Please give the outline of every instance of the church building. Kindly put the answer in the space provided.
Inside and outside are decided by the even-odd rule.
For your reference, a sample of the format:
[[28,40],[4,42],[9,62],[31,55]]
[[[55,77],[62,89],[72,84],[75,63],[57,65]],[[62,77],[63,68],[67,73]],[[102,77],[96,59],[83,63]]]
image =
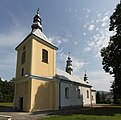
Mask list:
[[86,72],[83,80],[73,74],[72,60],[70,55],[68,56],[65,71],[56,68],[56,52],[58,48],[49,40],[43,32],[42,25],[42,21],[38,10],[36,14],[33,19],[32,30],[26,38],[16,47],[17,55],[16,77],[15,84],[14,103],[14,107],[19,110],[32,112],[35,111],[56,110],[69,108],[76,107],[90,106],[94,104],[96,104],[96,91],[92,89],[92,87],[89,83],[87,79]]

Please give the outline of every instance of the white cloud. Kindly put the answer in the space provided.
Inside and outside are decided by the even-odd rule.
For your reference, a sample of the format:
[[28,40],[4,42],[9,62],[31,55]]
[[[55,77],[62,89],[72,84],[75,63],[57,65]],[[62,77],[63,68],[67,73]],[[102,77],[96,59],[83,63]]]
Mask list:
[[82,9],[88,13],[92,12],[91,11],[91,10],[87,8],[84,8]]
[[86,24],[82,27],[86,28],[87,26],[87,24]]
[[18,28],[14,27],[16,28],[12,27],[14,28],[8,29],[10,30],[6,33],[1,33],[0,36],[1,41],[0,42],[0,46],[5,47],[10,46],[14,46],[15,47],[19,42],[23,40],[28,30],[27,28],[23,27],[24,28],[20,27],[21,28],[17,27]]
[[3,58],[1,59],[0,60],[0,77],[4,78],[9,80],[10,79],[15,76],[16,60],[16,51],[14,50],[17,45],[26,37],[27,33],[29,34],[29,29],[23,26],[22,26],[16,22],[14,26],[14,22],[13,25],[8,29],[7,30],[7,31],[3,33],[0,33],[0,40],[1,38],[0,45],[0,58]]
[[84,32],[83,35],[86,36],[88,34]]
[[91,20],[91,23],[94,23],[94,20]]
[[105,22],[101,24],[102,27],[106,27],[107,23],[106,24]]
[[103,16],[105,17],[101,20],[104,22],[108,20],[109,20],[109,16]]
[[[16,69],[15,71],[16,67],[16,55],[17,57],[16,52],[14,49],[16,47],[12,46],[9,48],[6,46],[7,47],[2,47],[0,50],[0,58],[3,58],[1,59],[0,60],[0,77],[7,79],[5,80],[9,80],[14,77],[15,77],[15,73]],[[13,49],[13,50],[10,49],[14,48]]]
[[80,71],[81,67],[82,69],[84,65],[87,64],[87,63],[83,61],[72,56],[72,62],[74,70],[74,73],[77,73],[77,71]]
[[64,38],[60,36],[53,36],[48,38],[50,39],[49,40],[53,42],[57,47],[59,47],[61,43],[67,43],[68,41],[68,39],[66,38]]
[[77,43],[79,42],[74,42],[75,45],[79,44]]
[[100,30],[98,29],[100,28],[96,28],[96,31]]
[[84,51],[89,52],[91,49],[91,47],[86,47],[85,46]]
[[68,8],[64,11],[67,13],[71,13],[72,12],[72,8]]
[[64,52],[63,48],[62,48],[58,50],[57,53],[57,59],[60,61],[65,61],[67,57],[67,56]]
[[95,25],[91,24],[90,26],[89,24],[88,30],[92,31],[93,30],[95,29]]
[[86,15],[86,18],[90,17],[88,16],[90,15]]
[[88,46],[92,47],[93,46],[96,44],[92,41],[88,43]]
[[92,11],[89,9],[87,9],[88,14],[90,12]]
[[97,17],[100,18],[102,14],[100,12],[99,14],[98,12]]
[[95,17],[97,24],[98,22],[98,27],[94,27],[96,26],[92,24],[90,25],[87,26],[89,27],[85,26],[85,27],[89,29],[87,30],[95,30],[96,32],[97,33],[93,35],[92,39],[90,39],[90,42],[87,42],[87,47],[85,48],[84,49],[85,52],[87,52],[93,49],[94,50],[96,55],[94,56],[98,57],[101,49],[106,46],[107,46],[109,41],[110,37],[111,36],[115,33],[113,32],[111,32],[107,29],[109,29],[108,25],[109,27],[109,13],[103,14],[105,15],[98,13],[96,19]]
[[87,73],[90,84],[92,84],[93,87],[97,90],[102,90],[109,91],[111,85],[110,82],[111,81],[113,80],[113,77],[107,73],[106,74],[103,70],[101,71],[90,71],[92,72],[88,71],[88,73]]
[[60,41],[61,37],[57,36],[55,37],[49,37],[49,40],[53,42],[58,48],[61,43],[61,39]]
[[72,8],[68,8],[65,10],[65,13],[70,14],[76,13],[75,14],[78,12],[78,9],[74,8],[76,9]]
[[68,31],[66,31],[65,38],[69,38],[72,37],[71,33]]

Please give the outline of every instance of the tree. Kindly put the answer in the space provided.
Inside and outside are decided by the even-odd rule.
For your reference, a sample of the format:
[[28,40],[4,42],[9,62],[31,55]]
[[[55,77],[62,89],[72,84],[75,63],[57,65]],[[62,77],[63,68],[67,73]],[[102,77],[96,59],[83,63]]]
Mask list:
[[102,58],[102,62],[103,68],[105,71],[106,72],[110,73],[112,76],[113,74],[114,80],[111,87],[112,88],[112,92],[114,97],[114,103],[121,103],[121,0],[119,4],[118,3],[115,10],[110,18],[110,24],[109,31],[113,31],[116,33],[112,36],[111,36],[107,47],[102,48],[101,53]]
[[0,77],[0,102],[13,102],[14,92],[14,77],[13,79],[8,81],[6,80],[7,81],[2,81]]
[[104,105],[105,101],[105,98],[106,96],[102,90],[101,99],[101,101]]
[[96,102],[99,103],[101,102],[101,97],[99,91],[97,91],[96,94]]

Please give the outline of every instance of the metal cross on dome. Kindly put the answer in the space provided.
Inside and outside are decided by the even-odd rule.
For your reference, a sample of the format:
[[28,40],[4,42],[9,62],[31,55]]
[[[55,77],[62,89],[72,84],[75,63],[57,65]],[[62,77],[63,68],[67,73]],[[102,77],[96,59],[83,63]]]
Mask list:
[[70,51],[68,54],[69,58],[70,56]]
[[37,14],[39,14],[39,7],[37,10]]

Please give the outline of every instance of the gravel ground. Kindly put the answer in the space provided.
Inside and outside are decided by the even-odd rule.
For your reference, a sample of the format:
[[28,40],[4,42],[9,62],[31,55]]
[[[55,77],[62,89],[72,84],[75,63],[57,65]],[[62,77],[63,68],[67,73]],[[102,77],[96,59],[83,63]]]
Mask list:
[[7,107],[3,106],[5,107],[0,106],[0,115],[5,115],[13,117],[12,118],[12,120],[40,120],[41,118],[46,116],[46,114],[44,111],[43,113],[41,112],[36,113],[38,112],[35,113],[23,112],[19,112],[14,110],[10,107]]
[[7,115],[11,116],[12,120],[39,120],[43,117],[47,115],[45,114],[35,114],[23,112],[0,112],[0,115]]

